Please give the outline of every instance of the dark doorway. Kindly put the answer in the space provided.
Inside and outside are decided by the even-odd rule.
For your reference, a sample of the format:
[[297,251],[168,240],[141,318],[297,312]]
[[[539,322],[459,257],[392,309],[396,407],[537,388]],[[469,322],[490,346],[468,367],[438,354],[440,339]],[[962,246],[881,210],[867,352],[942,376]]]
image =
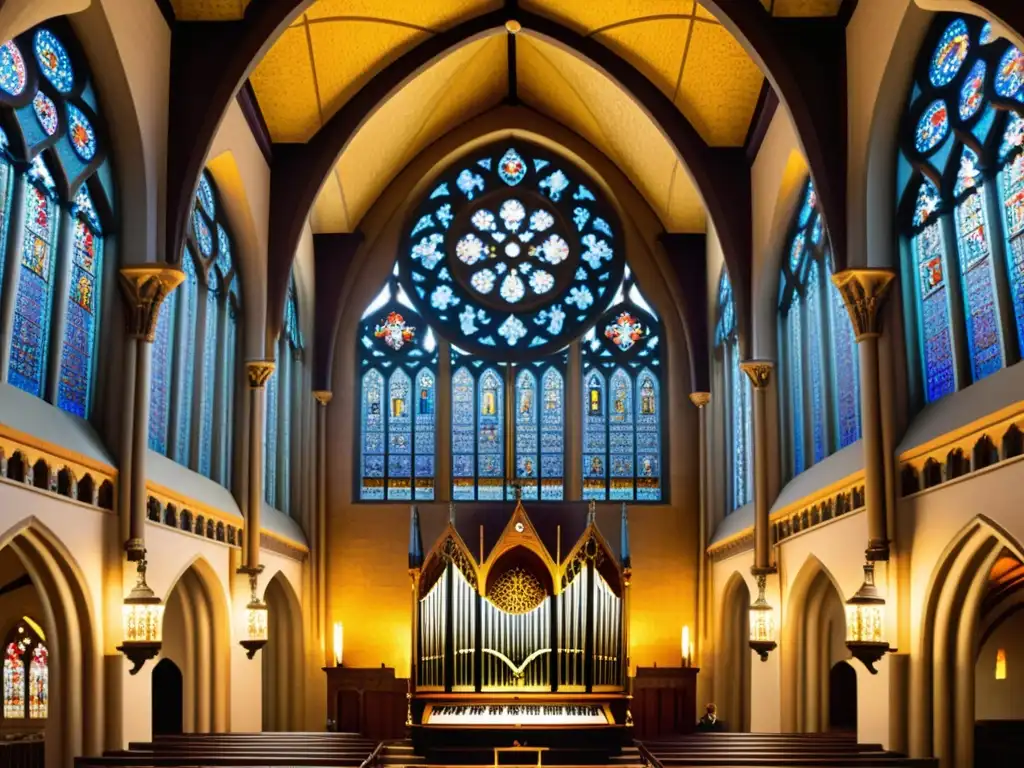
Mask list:
[[154,667],[152,675],[152,735],[182,734],[183,729],[183,690],[182,673],[174,662],[165,658]]
[[856,673],[852,666],[844,661],[840,661],[831,669],[829,677],[829,722],[831,731],[838,731],[849,732],[855,735],[857,730],[857,684]]

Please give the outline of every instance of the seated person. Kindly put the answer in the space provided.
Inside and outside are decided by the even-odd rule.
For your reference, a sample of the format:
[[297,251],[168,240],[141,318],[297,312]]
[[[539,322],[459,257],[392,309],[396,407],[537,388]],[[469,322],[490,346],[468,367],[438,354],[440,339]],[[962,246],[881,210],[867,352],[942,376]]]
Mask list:
[[703,732],[717,732],[724,731],[724,724],[717,716],[717,709],[714,703],[706,704],[705,713],[700,719],[697,725],[697,730]]

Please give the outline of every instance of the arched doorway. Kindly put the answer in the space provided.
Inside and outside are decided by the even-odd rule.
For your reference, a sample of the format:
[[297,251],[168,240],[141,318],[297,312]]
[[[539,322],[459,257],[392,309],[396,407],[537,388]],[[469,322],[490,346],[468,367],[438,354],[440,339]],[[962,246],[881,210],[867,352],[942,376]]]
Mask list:
[[830,731],[832,667],[850,656],[845,644],[846,625],[843,599],[831,576],[819,560],[812,555],[798,573],[791,589],[781,645],[787,650],[782,656],[782,730],[788,732],[814,733]]
[[840,661],[833,666],[829,673],[828,723],[830,732],[840,732],[849,733],[855,736],[857,731],[857,681],[856,672],[850,664],[845,661]]
[[153,736],[179,734],[183,732],[183,680],[181,671],[175,663],[167,658],[163,658],[154,668],[152,674],[152,732]]
[[182,573],[167,598],[164,618],[162,655],[177,665],[182,677],[182,731],[188,733],[222,732],[228,730],[228,699],[230,664],[230,635],[227,602],[223,589],[211,567],[205,560],[198,559]]
[[262,652],[262,726],[264,731],[295,731],[303,729],[304,675],[304,649],[301,608],[294,590],[285,577],[279,572],[268,582],[264,595],[268,610],[268,641]]
[[[728,731],[749,732],[751,719],[751,665],[752,653],[749,647],[749,607],[751,603],[751,595],[745,580],[739,573],[734,573],[727,583],[724,594],[717,647],[717,668],[726,672],[715,676],[714,693],[719,715]],[[698,713],[702,711],[704,702],[698,702]]]

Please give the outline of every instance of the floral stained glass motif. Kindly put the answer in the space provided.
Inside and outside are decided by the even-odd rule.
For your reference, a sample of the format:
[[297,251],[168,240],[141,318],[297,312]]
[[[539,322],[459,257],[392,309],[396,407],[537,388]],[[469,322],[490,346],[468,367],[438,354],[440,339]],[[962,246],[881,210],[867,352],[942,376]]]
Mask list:
[[76,216],[84,219],[95,233],[101,230],[98,216],[87,186],[83,184],[79,189],[75,197],[72,208],[72,213]]
[[913,219],[914,226],[920,226],[926,223],[934,213],[938,210],[940,203],[940,198],[938,190],[930,180],[926,179],[921,182],[915,204]]
[[376,338],[381,339],[392,349],[396,351],[400,350],[405,344],[413,339],[415,335],[415,328],[407,325],[403,316],[397,312],[391,312],[382,322],[376,326],[375,333]]
[[4,719],[20,719],[25,717],[26,688],[24,656],[24,649],[19,643],[11,642],[6,646],[4,662]]
[[100,276],[102,272],[103,239],[80,219],[76,219],[74,227],[74,242],[66,324],[63,343],[58,398],[58,406],[85,419],[89,411],[96,353],[96,338]]
[[452,473],[453,483],[452,498],[457,501],[474,499],[476,470],[475,455],[475,383],[473,375],[466,367],[462,367],[452,376]]
[[605,336],[622,351],[627,351],[643,337],[644,329],[638,318],[627,312],[623,312],[616,319],[614,323],[608,325],[605,329]]
[[951,82],[958,72],[968,54],[970,46],[970,38],[967,26],[963,19],[954,19],[947,27],[936,46],[929,68],[929,79],[934,87],[942,87]]
[[1014,98],[1024,85],[1024,54],[1014,46],[1010,46],[1000,60],[995,74],[994,87],[997,94],[1004,98]]
[[1004,213],[1008,239],[1007,252],[1007,265],[1011,286],[1018,339],[1021,348],[1024,348],[1024,154],[1018,154],[1010,163],[1006,165],[1000,175]]
[[13,40],[9,40],[0,47],[0,90],[11,96],[18,96],[24,91],[26,84],[26,72],[24,60],[20,50]]
[[97,147],[95,133],[90,122],[82,110],[73,104],[67,104],[69,126],[67,136],[75,153],[83,162],[88,163],[94,159]]
[[24,239],[21,250],[21,266],[15,310],[9,383],[31,394],[41,397],[44,393],[44,382],[49,342],[49,324],[53,299],[52,282],[54,263],[53,251],[56,232],[56,205],[37,187],[31,184],[26,191]]
[[74,74],[70,58],[62,43],[48,29],[39,29],[35,34],[33,42],[34,52],[42,73],[47,79],[60,93],[65,94],[72,90],[74,83]]
[[946,103],[940,99],[932,102],[925,110],[918,121],[915,133],[915,149],[922,154],[927,153],[939,145],[947,137],[949,130],[949,121]]
[[45,719],[48,714],[48,651],[42,643],[37,643],[33,650],[29,663],[28,686],[28,711],[30,719]]
[[53,101],[45,94],[41,91],[37,91],[32,103],[39,124],[47,136],[52,136],[56,133],[59,123],[57,109]]
[[990,44],[994,40],[994,36],[992,26],[990,22],[986,22],[983,26],[979,37],[979,41],[982,46]]
[[168,454],[168,437],[173,359],[175,320],[177,301],[177,291],[169,295],[162,304],[155,331],[152,350],[149,428],[149,449],[164,455]]
[[925,227],[914,239],[913,246],[917,271],[917,288],[920,302],[921,322],[923,334],[922,351],[925,373],[925,395],[929,403],[953,392],[956,388],[946,281],[944,275],[943,255],[944,247],[940,223],[934,222]]
[[976,381],[1000,369],[1003,361],[998,312],[996,305],[986,218],[984,211],[983,192],[979,190],[967,196],[956,209],[956,219],[958,234],[958,246],[967,320],[967,336],[972,362],[972,378]]
[[986,70],[986,62],[980,58],[974,65],[961,86],[959,104],[959,113],[961,120],[967,121],[977,113],[984,101],[984,89]]

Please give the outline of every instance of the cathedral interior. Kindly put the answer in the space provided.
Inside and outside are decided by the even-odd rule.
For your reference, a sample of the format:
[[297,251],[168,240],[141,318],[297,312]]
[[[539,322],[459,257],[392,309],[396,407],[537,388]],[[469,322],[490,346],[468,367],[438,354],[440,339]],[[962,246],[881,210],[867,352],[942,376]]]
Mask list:
[[147,766],[819,766],[942,768],[1017,764],[1024,749],[1024,513],[1016,487],[1024,478],[1024,214],[1024,6],[1011,0],[5,0],[0,3],[0,318],[0,639],[4,647],[0,768]]

